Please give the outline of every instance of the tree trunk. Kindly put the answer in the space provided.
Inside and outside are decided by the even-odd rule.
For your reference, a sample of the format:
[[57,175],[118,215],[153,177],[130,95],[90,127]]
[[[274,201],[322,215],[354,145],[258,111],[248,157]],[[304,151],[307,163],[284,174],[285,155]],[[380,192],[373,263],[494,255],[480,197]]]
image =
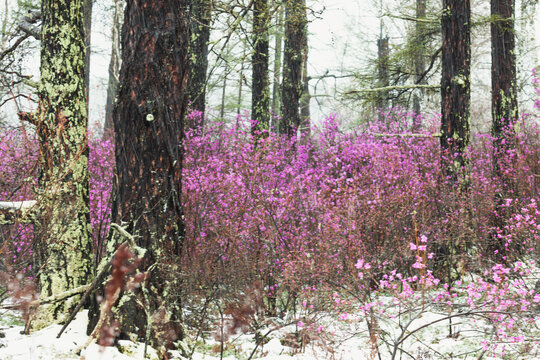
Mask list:
[[305,0],[287,0],[285,4],[285,32],[284,55],[283,80],[282,89],[282,114],[279,132],[287,135],[291,137],[295,136],[297,130],[300,125],[301,121],[299,110],[299,102],[301,97],[304,84],[302,82],[302,62],[304,58],[305,46],[305,40],[307,24],[307,18]]
[[273,70],[273,81],[272,96],[271,111],[273,116],[278,116],[280,109],[280,92],[281,74],[282,58],[283,26],[282,28],[283,12],[281,5],[278,11],[278,15],[276,23],[275,38],[275,48]]
[[85,40],[84,40],[86,52],[85,55],[85,83],[87,102],[89,97],[90,81],[90,70],[91,48],[91,32],[92,20],[93,0],[84,0],[84,20]]
[[308,49],[309,51],[307,32],[304,38],[304,56],[302,60],[302,81],[303,87],[302,94],[300,100],[300,111],[301,121],[300,128],[303,135],[310,135],[310,101],[311,99],[309,89],[308,62]]
[[[426,0],[416,0],[416,12],[415,39],[414,63],[415,69],[415,84],[419,84],[423,85],[427,83],[422,75],[425,70],[425,49],[426,45],[425,32],[425,23],[418,20],[424,20],[426,17]],[[419,116],[421,112],[421,102],[424,92],[423,88],[415,91],[413,98],[413,111]],[[421,126],[421,117],[415,117],[414,129],[419,129]]]
[[[513,176],[508,175],[505,169],[512,166],[509,161],[508,152],[514,145],[514,132],[513,125],[518,116],[516,66],[514,27],[514,10],[515,4],[514,0],[491,0],[491,14],[492,18],[491,29],[492,83],[492,134],[494,138],[493,167],[495,176],[499,178],[503,189],[496,194],[494,201],[496,210],[492,220],[493,227],[505,233],[506,222],[505,199],[513,196],[513,191],[516,187],[516,182]],[[508,254],[499,233],[493,231],[492,236],[493,251],[496,255],[497,262],[506,263]]]
[[221,96],[220,113],[220,119],[224,120],[225,110],[225,106],[227,83],[228,69],[226,67],[223,81],[222,92]]
[[255,0],[253,4],[253,44],[252,67],[252,118],[254,122],[252,126],[252,132],[253,136],[257,137],[256,133],[268,128],[270,116],[269,109],[270,102],[269,93],[269,76],[268,78],[269,49],[268,28],[269,24],[268,5],[268,0]]
[[[389,52],[389,41],[388,37],[383,38],[381,34],[381,37],[377,40],[378,52],[378,62],[377,60],[379,87],[387,87],[390,85],[389,78],[388,66]],[[377,96],[376,107],[383,109],[388,107],[389,91],[380,91]]]
[[466,164],[464,157],[464,152],[469,143],[470,133],[469,117],[470,103],[470,68],[471,58],[470,37],[471,15],[470,0],[443,0],[442,31],[442,39],[443,43],[442,50],[441,101],[442,109],[441,136],[440,140],[442,148],[451,159],[445,163],[445,172],[457,180],[457,175]]
[[492,18],[491,29],[492,87],[492,131],[493,135],[496,139],[496,145],[501,151],[502,140],[505,136],[505,132],[512,131],[511,127],[514,121],[518,116],[518,111],[516,81],[516,63],[514,29],[514,0],[491,0],[491,14]]
[[[201,121],[203,121],[206,108],[206,93],[208,60],[208,44],[210,36],[210,32],[212,0],[193,0],[191,3],[191,17],[190,26],[191,30],[190,53],[190,62],[191,70],[189,86],[189,98],[192,108],[202,112],[202,116]],[[186,129],[201,126],[204,124],[195,124],[185,123]]]
[[[118,100],[113,115],[115,130],[116,158],[116,174],[114,184],[115,199],[113,203],[112,222],[126,224],[126,228],[146,251],[140,270],[150,274],[144,286],[149,290],[145,297],[140,289],[127,294],[119,301],[118,318],[120,331],[137,335],[139,339],[145,339],[149,330],[149,343],[161,350],[173,347],[173,342],[183,337],[180,297],[179,272],[180,258],[184,236],[184,228],[181,195],[183,121],[187,104],[189,68],[188,50],[189,38],[188,0],[157,0],[151,1],[127,0],[122,35],[122,63]],[[144,313],[152,315],[152,327],[148,329]]]
[[[240,116],[242,108],[242,99],[243,87],[243,83],[245,80],[244,72],[245,68],[245,62],[242,60],[240,64],[240,70],[238,82],[238,96],[236,113],[237,117]],[[242,57],[242,59],[245,59],[246,55],[246,47],[244,47]]]
[[[70,2],[49,0],[44,0],[41,5],[42,21],[41,54],[41,77],[38,90],[40,100],[37,121],[37,131],[40,142],[40,158],[38,203],[40,207],[40,223],[35,246],[39,270],[39,282],[42,298],[53,296],[88,283],[92,273],[92,256],[90,227],[88,182],[87,109],[85,79],[84,0],[75,0]],[[31,328],[38,329],[54,321],[65,321],[79,298],[75,297],[67,301],[49,305],[40,311]]]
[[113,111],[115,104],[117,95],[120,69],[121,65],[121,40],[120,36],[123,19],[123,11],[125,4],[125,0],[114,0],[114,8],[113,19],[112,34],[111,38],[112,42],[111,51],[111,56],[108,71],[108,76],[107,98],[106,102],[104,131],[113,130]]

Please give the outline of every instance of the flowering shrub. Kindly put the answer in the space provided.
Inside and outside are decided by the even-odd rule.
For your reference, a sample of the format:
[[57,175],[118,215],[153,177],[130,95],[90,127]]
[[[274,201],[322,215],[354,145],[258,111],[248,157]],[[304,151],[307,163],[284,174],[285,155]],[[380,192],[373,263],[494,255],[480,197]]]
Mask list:
[[[312,138],[295,141],[269,132],[254,142],[247,120],[237,119],[236,125],[214,123],[186,133],[182,196],[186,225],[181,276],[186,304],[200,294],[236,298],[254,283],[262,283],[267,313],[278,314],[295,309],[298,304],[311,311],[334,309],[344,321],[357,314],[369,317],[372,328],[384,317],[401,316],[389,309],[396,306],[430,308],[445,306],[453,308],[468,306],[469,316],[488,316],[495,329],[494,338],[519,341],[519,324],[509,314],[527,314],[540,298],[527,284],[518,282],[530,263],[528,256],[533,252],[540,253],[538,194],[540,186],[540,131],[532,118],[523,118],[515,126],[515,143],[502,153],[493,151],[494,139],[487,135],[474,135],[468,155],[470,167],[464,171],[466,187],[457,185],[442,171],[439,139],[429,131],[412,133],[416,116],[399,109],[381,112],[378,120],[358,127],[355,132],[343,132],[338,116],[330,116]],[[0,201],[34,198],[36,143],[21,131],[2,131],[0,145]],[[90,141],[90,187],[91,219],[96,259],[100,258],[109,223],[114,149],[111,136]],[[4,255],[8,253],[12,262],[26,262],[31,252],[32,229],[29,224],[2,227]],[[439,124],[436,116],[431,122],[423,119],[424,129],[437,129]],[[189,120],[195,124],[200,113],[191,112]],[[372,343],[377,339],[374,329],[370,336]],[[473,281],[463,280],[472,273]],[[493,169],[497,160],[499,174]]]

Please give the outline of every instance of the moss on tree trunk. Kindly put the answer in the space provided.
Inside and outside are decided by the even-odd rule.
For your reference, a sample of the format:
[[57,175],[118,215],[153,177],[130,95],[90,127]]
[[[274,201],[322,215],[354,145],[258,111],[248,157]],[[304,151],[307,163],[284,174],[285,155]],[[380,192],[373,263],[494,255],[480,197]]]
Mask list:
[[[39,283],[42,297],[50,297],[87,283],[92,275],[91,237],[89,215],[87,123],[87,113],[85,79],[84,0],[66,1],[43,0],[42,7],[41,74],[39,89],[40,101],[38,113],[37,131],[40,141],[40,170],[38,202],[40,207],[40,221],[36,244],[39,266]],[[35,329],[54,321],[63,321],[79,299],[75,297],[65,302],[61,302],[43,307],[33,325]]]

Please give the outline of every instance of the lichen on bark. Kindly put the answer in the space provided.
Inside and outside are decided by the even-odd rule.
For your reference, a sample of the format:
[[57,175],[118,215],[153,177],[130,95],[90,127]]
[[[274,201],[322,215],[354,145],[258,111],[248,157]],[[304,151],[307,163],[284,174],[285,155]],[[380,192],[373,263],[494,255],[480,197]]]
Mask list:
[[[83,0],[64,1],[43,0],[42,5],[41,76],[38,90],[40,101],[37,113],[37,131],[40,141],[39,183],[38,187],[39,223],[37,227],[35,247],[39,271],[38,276],[42,298],[56,295],[89,282],[92,272],[91,234],[89,216],[87,122],[86,90],[84,78],[85,70],[85,53],[83,17]],[[53,322],[61,322],[67,319],[69,312],[77,303],[78,296],[65,301],[45,306],[39,311],[31,326],[34,330]]]

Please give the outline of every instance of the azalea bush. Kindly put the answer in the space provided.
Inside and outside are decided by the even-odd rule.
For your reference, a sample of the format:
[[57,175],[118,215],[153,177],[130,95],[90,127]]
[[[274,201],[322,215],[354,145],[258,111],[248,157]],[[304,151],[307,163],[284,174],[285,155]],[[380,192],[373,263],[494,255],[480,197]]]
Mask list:
[[[524,344],[531,339],[519,337],[520,327],[537,321],[533,312],[540,299],[530,279],[536,264],[530,261],[540,251],[540,213],[538,202],[540,183],[540,134],[537,117],[523,116],[511,130],[511,144],[503,152],[494,149],[495,139],[485,134],[473,134],[466,168],[462,169],[458,180],[444,173],[443,159],[454,154],[441,154],[437,131],[440,125],[439,117],[423,118],[423,130],[416,129],[416,115],[398,108],[380,112],[377,119],[345,131],[338,115],[329,116],[320,128],[312,129],[312,136],[292,139],[263,131],[255,141],[251,134],[249,119],[240,117],[232,124],[215,122],[185,133],[182,196],[186,226],[180,276],[183,286],[182,298],[186,308],[207,310],[208,301],[222,309],[248,293],[255,283],[262,293],[262,307],[266,315],[297,317],[305,332],[309,327],[322,333],[323,327],[306,315],[332,311],[343,321],[367,319],[370,329],[368,337],[376,348],[391,342],[395,353],[404,349],[404,332],[390,338],[377,330],[397,326],[394,320],[446,307],[445,322],[454,319],[454,310],[466,308],[465,314],[488,321],[493,330],[487,343],[479,345],[484,351],[501,352],[493,347],[503,341]],[[23,128],[2,130],[0,145],[0,201],[17,201],[35,198],[37,143]],[[90,137],[90,212],[96,264],[102,256],[110,221],[112,180],[114,164],[114,142],[110,134],[102,137]],[[31,224],[1,225],[3,262],[31,273],[33,228]],[[189,116],[196,120],[200,113],[193,111]]]

